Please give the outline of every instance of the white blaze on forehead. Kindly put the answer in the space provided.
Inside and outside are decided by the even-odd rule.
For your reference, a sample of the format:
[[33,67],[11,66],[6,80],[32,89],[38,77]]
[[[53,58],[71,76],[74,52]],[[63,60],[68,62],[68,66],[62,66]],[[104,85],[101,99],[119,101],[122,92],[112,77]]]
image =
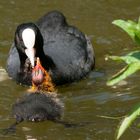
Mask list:
[[25,52],[25,53],[29,59],[31,63],[32,67],[34,67],[35,51],[34,47],[35,43],[35,34],[34,30],[30,28],[25,28],[27,29],[24,29],[22,33],[22,37],[25,47],[26,47]]
[[25,47],[29,49],[33,48],[35,43],[35,34],[34,30],[30,28],[25,28],[27,29],[24,29],[22,33],[22,37]]

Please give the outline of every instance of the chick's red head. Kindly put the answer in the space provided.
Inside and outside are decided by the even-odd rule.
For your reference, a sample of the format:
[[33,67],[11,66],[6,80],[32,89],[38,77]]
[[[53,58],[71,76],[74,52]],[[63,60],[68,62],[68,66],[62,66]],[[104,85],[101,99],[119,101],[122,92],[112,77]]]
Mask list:
[[49,74],[42,66],[40,62],[39,58],[37,58],[36,66],[33,68],[32,73],[32,88],[33,92],[35,90],[40,90],[44,92],[52,92],[56,91],[52,82],[52,80]]
[[37,86],[43,83],[45,75],[45,71],[43,67],[41,65],[39,58],[37,58],[36,66],[33,68],[32,73],[32,83],[36,85]]

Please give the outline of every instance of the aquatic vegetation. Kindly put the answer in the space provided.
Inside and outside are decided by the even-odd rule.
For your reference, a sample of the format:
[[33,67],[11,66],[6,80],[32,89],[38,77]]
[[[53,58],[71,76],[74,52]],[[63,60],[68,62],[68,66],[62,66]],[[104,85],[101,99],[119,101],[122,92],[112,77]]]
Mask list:
[[[107,85],[111,86],[117,83],[126,78],[137,71],[140,70],[140,51],[138,50],[139,51],[135,51],[128,54],[124,56],[109,56],[107,57],[113,60],[119,61],[123,61],[127,64],[126,67],[125,67],[116,74],[113,76],[107,81]],[[140,46],[140,19],[139,17],[138,23],[134,22],[130,20],[126,21],[122,20],[116,20],[112,22],[114,24],[124,30],[132,39],[136,44]]]
[[[110,80],[107,81],[107,85],[111,86],[117,83],[131,75],[137,71],[140,70],[140,51],[138,50],[136,51],[130,52],[130,53],[124,56],[109,56],[108,58],[112,59],[113,60],[120,61],[124,61],[127,65],[110,79]],[[139,47],[140,45],[140,17],[137,24],[136,22],[130,20],[126,21],[122,20],[116,20],[112,23],[116,25],[125,31],[131,37],[135,44],[136,43]],[[140,114],[140,104],[135,107],[131,113],[124,118],[119,127],[117,131],[116,139],[118,140],[132,123],[133,123]]]
[[117,135],[116,139],[118,140],[126,130],[133,122],[140,114],[140,104],[136,106],[131,113],[124,118],[119,127],[117,131]]

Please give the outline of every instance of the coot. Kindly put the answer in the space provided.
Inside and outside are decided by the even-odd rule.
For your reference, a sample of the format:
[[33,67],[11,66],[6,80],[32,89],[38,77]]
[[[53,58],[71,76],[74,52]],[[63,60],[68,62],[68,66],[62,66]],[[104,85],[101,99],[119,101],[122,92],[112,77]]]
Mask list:
[[27,85],[31,85],[31,75],[32,69],[35,64],[35,57],[39,57],[42,65],[49,73],[55,85],[59,85],[73,82],[79,80],[84,77],[93,69],[94,65],[94,54],[92,45],[88,37],[85,35],[75,27],[68,24],[65,17],[61,12],[57,11],[52,11],[42,17],[35,23],[30,22],[28,23],[24,23],[18,26],[15,32],[14,42],[10,50],[9,55],[7,61],[7,71],[10,77],[14,79],[19,83]]

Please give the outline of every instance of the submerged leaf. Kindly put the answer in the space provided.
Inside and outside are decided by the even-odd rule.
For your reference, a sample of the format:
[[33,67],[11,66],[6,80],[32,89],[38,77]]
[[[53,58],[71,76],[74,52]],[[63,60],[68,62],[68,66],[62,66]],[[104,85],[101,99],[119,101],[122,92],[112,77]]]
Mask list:
[[133,122],[140,114],[140,105],[139,105],[132,111],[134,112],[130,113],[127,117],[125,117],[120,126],[118,129],[117,136],[117,140],[119,139],[126,130]]
[[140,69],[140,62],[134,62],[136,63],[132,63],[128,65],[119,72],[113,76],[110,80],[107,81],[107,85],[110,86],[114,85],[115,84],[129,76],[134,73]]

